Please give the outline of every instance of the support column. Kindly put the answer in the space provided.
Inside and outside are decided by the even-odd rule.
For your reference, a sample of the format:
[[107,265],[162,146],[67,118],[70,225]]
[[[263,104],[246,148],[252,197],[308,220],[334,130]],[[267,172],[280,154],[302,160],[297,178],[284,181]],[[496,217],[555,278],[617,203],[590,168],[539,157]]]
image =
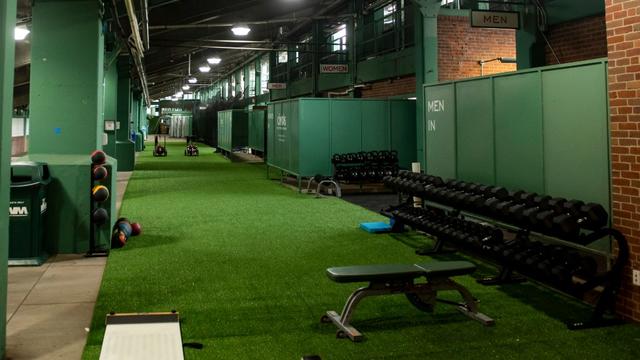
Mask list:
[[117,97],[117,106],[116,145],[116,156],[118,160],[118,171],[133,171],[135,164],[135,145],[130,138],[130,130],[131,114],[132,110],[131,105],[132,104],[131,95],[130,59],[129,56],[121,56],[118,60],[117,64],[118,74]]
[[416,48],[416,124],[417,158],[420,162],[422,168],[428,171],[428,164],[426,164],[426,155],[425,151],[426,139],[424,125],[425,121],[424,104],[424,93],[423,84],[434,83],[439,80],[438,73],[438,14],[441,7],[441,2],[437,0],[418,0],[415,5],[421,10],[416,13],[416,44],[419,44]]
[[104,40],[98,2],[93,0],[64,1],[34,0],[32,9],[33,15],[31,57],[30,108],[30,154],[54,154],[58,155],[89,154],[94,150],[102,148],[103,126],[103,85]]
[[135,147],[135,151],[138,152],[143,151],[143,143],[142,134],[140,131],[140,127],[141,115],[143,103],[142,95],[140,91],[135,91],[133,95],[132,117],[131,128],[131,138],[134,139]]
[[[16,19],[16,0],[5,0],[0,2],[0,209],[9,209],[9,193],[11,146],[11,130],[13,99],[14,63],[15,42],[13,37]],[[8,252],[9,220],[7,211],[0,211],[0,358],[4,359],[6,352],[6,324]]]
[[[47,191],[48,210],[44,249],[48,254],[63,253],[84,253],[89,247],[91,210],[90,203],[91,172],[90,153],[97,149],[102,149],[104,129],[104,60],[103,9],[100,2],[95,0],[32,0],[30,111],[30,139],[29,154],[25,160],[47,163],[53,180]],[[96,236],[100,245],[108,246],[111,225],[115,222],[116,176],[116,159],[108,158],[106,166],[110,175],[103,183],[111,190],[110,203],[104,205],[111,210],[111,221],[100,228]]]
[[114,61],[108,68],[105,73],[104,86],[104,116],[105,122],[113,122],[113,130],[109,130],[105,127],[105,132],[107,135],[107,145],[104,146],[104,151],[110,156],[116,158],[116,133],[115,126],[117,119],[117,99],[118,73],[116,65]]

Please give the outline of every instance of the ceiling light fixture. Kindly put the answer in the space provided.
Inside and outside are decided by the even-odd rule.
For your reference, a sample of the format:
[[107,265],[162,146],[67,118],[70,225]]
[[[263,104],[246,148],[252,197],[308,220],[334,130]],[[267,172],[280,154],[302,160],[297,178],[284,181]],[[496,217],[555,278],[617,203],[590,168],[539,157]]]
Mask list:
[[15,27],[14,32],[14,39],[18,41],[21,41],[25,39],[30,32],[26,27],[22,26],[17,26],[19,27]]
[[186,84],[185,83],[182,87],[183,91],[184,89],[185,91],[190,89],[190,86]]
[[244,36],[248,35],[251,30],[248,26],[244,25],[235,25],[231,30],[235,36]]
[[196,82],[198,81],[197,78],[193,77],[189,77],[187,81],[192,84],[198,83]]
[[204,65],[199,67],[199,71],[203,73],[207,73],[211,70],[210,66],[206,65]]
[[216,65],[220,64],[221,60],[219,57],[212,57],[207,59],[207,62],[212,65]]

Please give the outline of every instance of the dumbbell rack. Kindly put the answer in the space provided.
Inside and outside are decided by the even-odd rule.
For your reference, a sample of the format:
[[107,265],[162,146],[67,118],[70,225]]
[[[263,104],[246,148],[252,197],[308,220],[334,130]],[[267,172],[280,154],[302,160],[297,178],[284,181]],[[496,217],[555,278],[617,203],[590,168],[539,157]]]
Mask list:
[[[396,151],[373,151],[366,152],[343,154],[336,154],[332,156],[332,179],[340,184],[358,184],[362,192],[364,184],[381,183],[384,175],[395,175],[398,171],[398,160]],[[340,172],[347,170],[362,170],[367,168],[381,170],[385,169],[392,174],[377,174],[373,177],[366,173],[362,176],[340,176]]]
[[[421,254],[443,253],[445,244],[450,245],[496,264],[499,268],[498,276],[477,281],[486,285],[494,285],[521,282],[526,279],[513,273],[523,274],[528,278],[584,301],[586,295],[597,289],[602,289],[589,321],[567,323],[568,329],[582,329],[613,325],[621,322],[616,319],[605,318],[605,314],[613,309],[623,270],[629,256],[628,244],[624,236],[617,230],[606,227],[593,230],[589,235],[580,237],[578,243],[540,233],[521,225],[508,223],[449,204],[425,196],[424,186],[395,186],[389,177],[384,182],[399,191],[400,205],[388,209],[381,214],[394,219],[395,231],[406,225],[436,237],[436,244],[428,251],[416,251]],[[616,243],[618,254],[614,261],[608,255],[607,269],[585,279],[580,279],[571,275],[572,285],[569,289],[550,282],[522,264],[508,261],[477,246],[470,246],[468,242],[457,240],[451,234],[458,235],[452,225],[448,225],[450,235],[433,224],[429,217],[444,217],[459,226],[465,226],[465,221],[478,224],[491,223],[482,227],[491,226],[517,235],[514,239],[504,242],[503,235],[482,239],[488,244],[487,248],[509,244],[521,245],[517,241],[528,241],[532,238],[543,240],[539,242],[531,241],[538,245],[550,243],[599,255],[603,253],[586,246],[598,240],[611,237]],[[426,213],[422,216],[405,214],[417,211],[413,207],[413,199],[416,196],[424,199],[421,209]],[[407,172],[400,172],[399,177],[406,176]],[[442,182],[439,187],[447,187]],[[407,197],[403,202],[402,194]],[[476,231],[477,225],[471,226]],[[423,175],[423,180],[429,176]]]

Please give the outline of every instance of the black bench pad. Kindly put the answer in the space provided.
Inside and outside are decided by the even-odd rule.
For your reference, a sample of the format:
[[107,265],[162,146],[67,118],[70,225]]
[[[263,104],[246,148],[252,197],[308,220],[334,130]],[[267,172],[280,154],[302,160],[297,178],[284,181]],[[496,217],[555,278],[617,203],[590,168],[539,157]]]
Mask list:
[[428,278],[435,277],[444,278],[454,276],[469,274],[475,271],[476,265],[466,261],[446,261],[444,262],[434,262],[418,264],[394,264],[336,267],[327,269],[327,276],[332,280],[339,283],[362,282],[379,282],[397,280],[411,280],[423,276]]
[[476,265],[467,261],[439,261],[434,262],[424,263],[413,265],[424,270],[426,278],[435,277],[450,277],[470,274],[476,271]]

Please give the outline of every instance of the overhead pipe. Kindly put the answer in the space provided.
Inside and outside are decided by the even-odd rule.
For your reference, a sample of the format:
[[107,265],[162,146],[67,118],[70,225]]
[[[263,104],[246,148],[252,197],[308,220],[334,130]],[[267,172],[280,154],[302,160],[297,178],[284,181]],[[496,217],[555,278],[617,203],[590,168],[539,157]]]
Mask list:
[[[237,50],[253,51],[274,52],[278,52],[282,51],[304,53],[313,53],[316,51],[310,50],[305,50],[301,49],[295,50],[291,50],[280,48],[266,48],[244,47],[223,46],[203,45],[188,45],[172,44],[160,45],[156,44],[153,46],[164,47],[192,48],[207,49],[214,49]],[[325,51],[317,53],[321,54],[332,54],[335,52],[329,51]],[[304,43],[307,44],[312,44],[310,43]]]
[[190,29],[226,27],[232,27],[240,23],[246,25],[259,25],[280,24],[304,21],[307,22],[313,20],[333,19],[337,18],[352,17],[356,14],[339,14],[341,15],[327,16],[297,17],[286,19],[280,19],[256,21],[241,21],[234,23],[222,23],[200,24],[165,25],[159,25],[149,26],[149,30],[167,30]]
[[[156,4],[154,5],[148,6],[148,10],[153,10],[168,5],[182,1],[180,0],[168,0],[161,3]],[[127,16],[127,14],[123,14],[117,16],[118,19]],[[110,20],[114,18],[108,18],[105,20]]]
[[130,23],[131,29],[131,36],[140,56],[143,57],[144,46],[140,34],[140,30],[138,25],[138,21],[135,12],[135,8],[131,0],[125,0],[126,9]]
[[135,13],[135,9],[132,0],[125,0],[126,7],[131,26],[131,34],[128,43],[138,73],[146,104],[149,105],[151,104],[143,61],[142,62],[144,47],[140,35],[138,23]]
[[142,24],[142,39],[145,51],[148,51],[150,49],[149,36],[149,17],[148,15],[149,11],[148,4],[148,0],[140,0],[141,8]]
[[270,40],[242,40],[222,39],[157,39],[157,41],[164,41],[187,42],[195,42],[199,41],[203,42],[207,42],[234,43],[244,44],[255,43],[266,43],[268,44],[273,42]]

